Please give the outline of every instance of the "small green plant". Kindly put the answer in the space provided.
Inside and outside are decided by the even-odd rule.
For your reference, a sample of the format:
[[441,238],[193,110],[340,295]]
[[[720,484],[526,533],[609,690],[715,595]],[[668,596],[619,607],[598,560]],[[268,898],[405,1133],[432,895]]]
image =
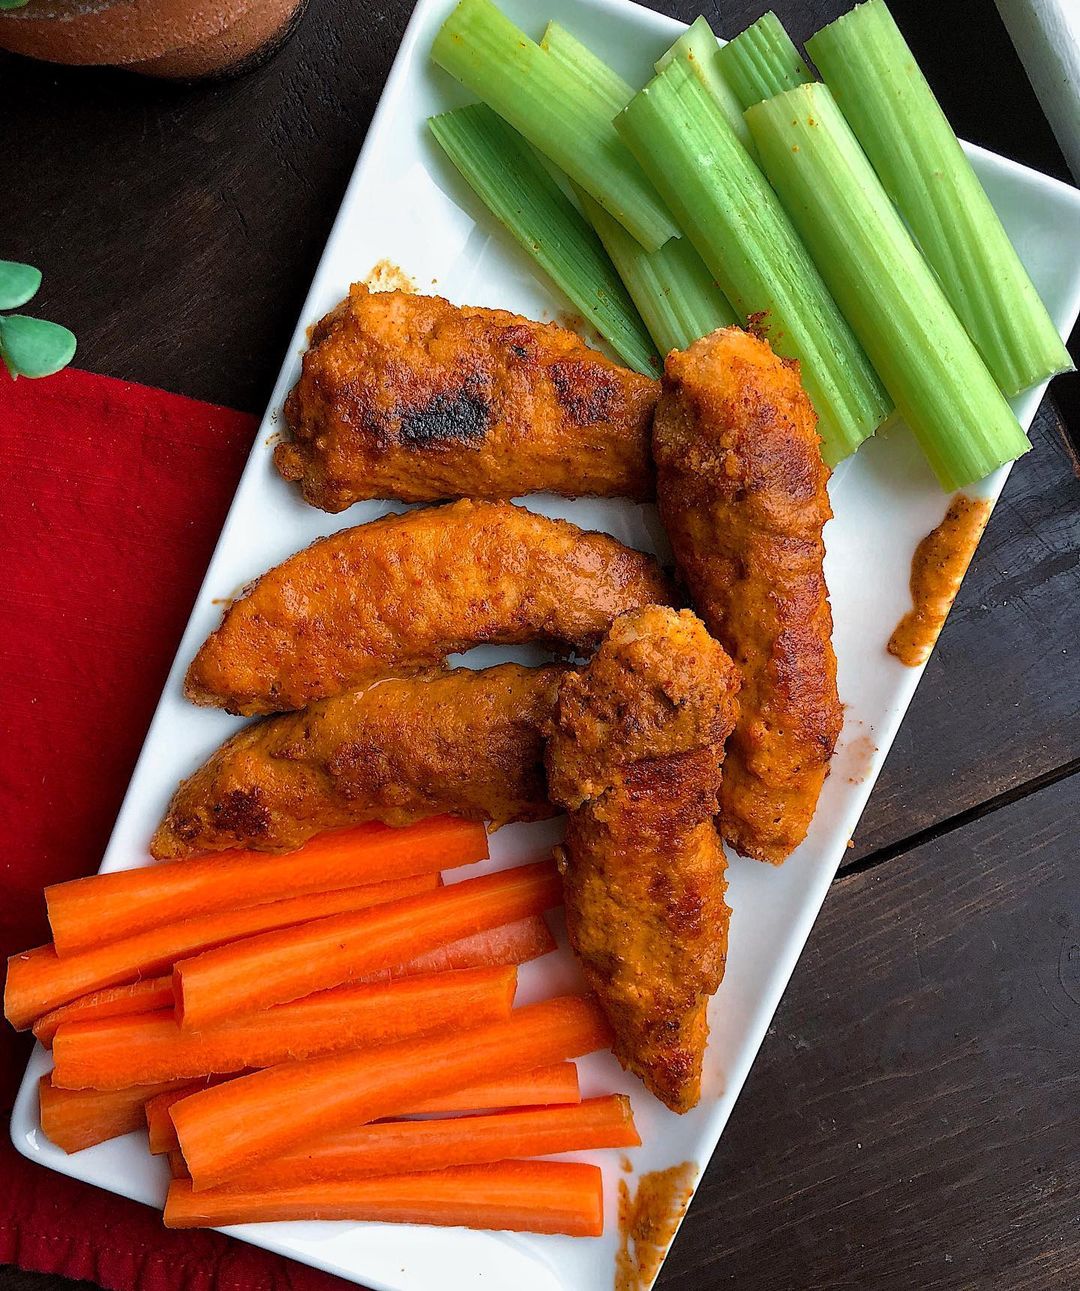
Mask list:
[[[13,378],[20,376],[35,378],[51,375],[69,364],[76,350],[76,338],[70,330],[54,323],[20,314],[0,313],[0,356]],[[28,302],[38,291],[42,278],[40,271],[30,265],[0,260],[0,310],[12,310]],[[0,0],[0,8],[4,7],[5,0]]]
[[0,11],[11,10],[25,6],[29,0],[0,0]]

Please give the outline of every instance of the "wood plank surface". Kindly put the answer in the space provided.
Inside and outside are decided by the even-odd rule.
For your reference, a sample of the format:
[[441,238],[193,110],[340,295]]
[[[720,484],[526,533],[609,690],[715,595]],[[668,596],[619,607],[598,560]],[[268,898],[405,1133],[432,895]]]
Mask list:
[[1074,776],[934,842],[835,883],[668,1263],[660,1287],[751,1291],[946,1291],[1065,1291],[1078,1285],[1080,1258],[1078,1125],[1080,1050],[1080,895],[1075,856],[1075,820],[1080,809],[1080,777]]

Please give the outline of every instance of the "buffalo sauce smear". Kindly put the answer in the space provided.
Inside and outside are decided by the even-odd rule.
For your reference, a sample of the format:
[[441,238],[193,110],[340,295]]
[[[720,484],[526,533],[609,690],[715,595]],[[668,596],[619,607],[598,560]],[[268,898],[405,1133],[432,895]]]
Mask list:
[[685,1162],[664,1170],[645,1174],[638,1181],[636,1192],[632,1195],[626,1180],[619,1180],[619,1229],[620,1245],[616,1255],[615,1291],[646,1291],[652,1284],[691,1199],[697,1170],[693,1163]]
[[944,624],[990,515],[990,502],[958,494],[951,501],[943,521],[919,543],[913,556],[910,583],[913,607],[899,622],[888,643],[888,651],[908,667],[919,666],[927,660]]

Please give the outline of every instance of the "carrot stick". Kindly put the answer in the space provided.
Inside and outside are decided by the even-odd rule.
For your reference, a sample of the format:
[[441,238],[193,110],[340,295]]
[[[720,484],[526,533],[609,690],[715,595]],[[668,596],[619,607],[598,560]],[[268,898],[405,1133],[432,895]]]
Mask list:
[[177,1102],[193,1093],[198,1092],[194,1084],[186,1085],[177,1090],[164,1092],[148,1100],[145,1104],[144,1111],[148,1132],[149,1151],[153,1154],[158,1155],[179,1151],[179,1143],[171,1118],[170,1109]]
[[190,1179],[182,1154],[177,1150],[168,1152],[167,1159],[171,1178],[176,1179]]
[[179,1144],[171,1118],[170,1109],[177,1101],[234,1077],[228,1076],[212,1076],[207,1078],[169,1086],[161,1092],[146,1100],[143,1110],[148,1136],[149,1150],[152,1154],[159,1155],[172,1151],[179,1152]]
[[273,1190],[299,1184],[444,1169],[449,1167],[588,1150],[641,1145],[627,1096],[611,1095],[568,1106],[545,1107],[444,1120],[392,1121],[380,1122],[342,1133],[274,1159],[245,1172],[238,1185],[243,1191]]
[[160,973],[180,957],[202,949],[277,928],[394,901],[419,892],[432,891],[440,881],[438,875],[423,875],[354,888],[299,896],[282,901],[200,916],[157,928],[79,954],[59,958],[51,944],[9,958],[5,995],[5,1015],[16,1029],[23,1030],[41,1015],[91,991],[127,982],[147,974]]
[[248,851],[235,851],[97,875],[46,887],[45,894],[57,954],[66,956],[183,918],[266,903],[309,892],[349,888],[446,869],[488,858],[487,836],[484,825],[442,815],[400,829],[369,823],[320,835],[289,855],[277,855]]
[[475,1085],[412,1104],[401,1115],[487,1111],[506,1108],[578,1103],[581,1099],[577,1068],[573,1062],[560,1062],[544,1066],[529,1072]]
[[144,1122],[143,1108],[146,1100],[172,1087],[159,1085],[139,1087],[107,1092],[88,1090],[71,1091],[55,1088],[47,1074],[39,1082],[39,1105],[41,1128],[47,1138],[66,1153],[73,1153],[107,1140],[143,1128]]
[[385,968],[477,932],[538,913],[561,902],[561,882],[552,862],[543,861],[464,881],[442,889],[393,903],[380,910],[359,911],[315,921],[302,928],[282,929],[182,960],[173,968],[178,1019],[184,1028],[204,1029],[224,1020],[356,980],[365,973]]
[[168,976],[147,978],[134,982],[91,992],[40,1017],[33,1025],[33,1035],[46,1048],[50,1048],[58,1026],[64,1023],[151,1012],[173,1006],[174,996],[172,978]]
[[[403,1115],[462,1112],[576,1103],[581,1101],[577,1069],[573,1062],[559,1062],[522,1074],[468,1087],[413,1104],[403,1111]],[[212,1084],[218,1084],[230,1077],[215,1077],[207,1081],[199,1081],[162,1093],[147,1101],[145,1111],[151,1153],[158,1154],[179,1150],[179,1142],[171,1117],[171,1108],[178,1102]]]
[[202,1031],[181,1030],[172,1011],[62,1025],[55,1036],[53,1082],[58,1087],[108,1089],[239,1071],[402,1039],[458,1025],[472,1026],[510,1016],[518,971],[512,967],[468,970],[330,990],[229,1021]]
[[441,1033],[381,1047],[283,1064],[234,1080],[179,1101],[170,1112],[196,1188],[213,1187],[272,1156],[330,1134],[400,1113],[415,1103],[478,1081],[530,1070],[544,1064],[575,1057],[609,1044],[612,1033],[596,1003],[580,997],[562,997],[516,1010],[508,1019],[455,1033],[452,1039]]
[[595,1165],[560,1162],[504,1161],[493,1164],[330,1183],[304,1184],[272,1190],[221,1190],[195,1192],[189,1179],[171,1182],[163,1219],[168,1228],[208,1227],[279,1220],[362,1220],[599,1237],[603,1230],[602,1173]]
[[415,957],[401,964],[364,974],[356,980],[361,983],[385,980],[415,974],[423,974],[478,967],[489,967],[524,963],[547,954],[556,949],[557,944],[542,915],[534,915],[499,927],[482,931]]

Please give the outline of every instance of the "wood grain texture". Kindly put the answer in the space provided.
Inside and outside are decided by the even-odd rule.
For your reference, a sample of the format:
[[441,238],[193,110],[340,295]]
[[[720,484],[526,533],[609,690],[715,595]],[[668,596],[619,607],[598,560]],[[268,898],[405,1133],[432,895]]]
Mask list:
[[122,71],[49,67],[0,54],[5,101],[5,182],[0,189],[0,217],[6,258],[30,260],[46,277],[34,308],[72,327],[80,340],[79,365],[247,410],[262,411],[411,8],[408,2],[353,6],[315,0],[289,43],[269,62],[238,79],[187,86],[147,80]]
[[[1080,378],[1059,378],[1032,431],[1037,450],[1017,466],[857,836],[852,872],[838,882],[659,1285],[680,1291],[935,1288],[1055,1291],[1077,1284],[1075,1073],[1080,1012],[1072,824],[1080,804],[1078,692],[1080,489],[1064,445],[1080,432]],[[0,209],[3,257],[32,260],[46,275],[34,308],[77,331],[80,365],[258,412],[263,406],[412,5],[409,0],[353,5],[313,0],[295,38],[268,64],[235,81],[191,86],[156,84],[120,72],[51,68],[0,55],[4,93]],[[960,135],[1063,178],[1066,168],[989,0],[890,0],[894,11]],[[700,11],[729,36],[768,8],[763,0],[658,0],[652,6],[687,20]],[[847,0],[774,0],[773,6],[799,41],[849,7]],[[79,1284],[0,1269],[2,1291],[77,1291]]]
[[1060,1291],[1076,1285],[1080,1248],[1075,1202],[1078,1188],[1077,1068],[1080,1061],[1080,885],[1076,884],[1074,820],[1080,808],[1080,778],[1074,777],[937,841],[835,884],[667,1265],[660,1287],[816,1291],[852,1288],[894,1291]]

